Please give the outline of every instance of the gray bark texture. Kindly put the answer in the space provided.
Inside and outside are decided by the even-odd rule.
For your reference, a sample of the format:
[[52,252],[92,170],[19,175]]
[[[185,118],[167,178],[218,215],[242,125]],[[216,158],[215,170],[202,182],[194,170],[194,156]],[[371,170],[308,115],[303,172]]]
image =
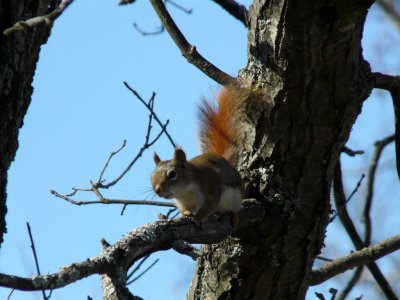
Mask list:
[[364,23],[371,1],[324,1],[281,1],[255,0],[249,11],[248,64],[240,73],[242,83],[263,93],[261,98],[247,103],[242,112],[241,161],[238,166],[247,183],[247,189],[251,198],[255,198],[264,202],[266,214],[263,222],[218,244],[203,246],[204,256],[199,260],[187,299],[304,299],[309,285],[308,281],[314,259],[322,247],[330,209],[329,195],[334,168],[342,148],[349,136],[351,128],[360,112],[363,101],[369,96],[373,83],[368,63],[363,60],[361,42]]
[[7,178],[7,172],[15,156],[18,146],[18,134],[19,130],[23,124],[23,118],[26,113],[31,100],[33,89],[31,85],[35,69],[39,54],[40,46],[46,42],[49,35],[51,26],[42,24],[26,30],[17,31],[7,36],[3,34],[4,30],[13,26],[16,22],[26,20],[36,16],[45,14],[49,8],[50,2],[57,2],[52,0],[30,1],[18,1],[0,0],[0,245],[6,232],[5,216],[7,211],[6,202],[7,194],[6,190]]

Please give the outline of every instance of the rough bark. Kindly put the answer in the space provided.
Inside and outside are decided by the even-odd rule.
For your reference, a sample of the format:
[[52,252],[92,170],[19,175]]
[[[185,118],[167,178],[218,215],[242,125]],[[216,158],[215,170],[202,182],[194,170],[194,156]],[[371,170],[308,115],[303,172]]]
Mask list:
[[369,66],[362,58],[361,36],[370,1],[278,1],[256,0],[249,11],[249,31],[248,64],[241,72],[242,81],[246,84],[263,90],[265,95],[262,100],[248,104],[243,112],[243,129],[242,142],[244,153],[240,167],[246,180],[252,183],[248,188],[251,197],[262,200],[265,204],[267,214],[262,224],[226,241],[202,248],[209,254],[198,261],[197,269],[188,295],[188,299],[305,299],[312,264],[322,245],[330,209],[329,193],[334,169],[340,152],[349,136],[351,128],[361,110],[362,103],[372,90],[372,82]]
[[39,54],[40,46],[46,42],[49,35],[51,26],[45,24],[41,24],[30,29],[17,31],[7,36],[3,34],[4,30],[10,27],[17,22],[22,20],[26,20],[39,15],[44,15],[48,10],[51,3],[58,2],[49,0],[33,1],[18,1],[0,0],[0,154],[0,245],[3,240],[3,236],[6,231],[5,216],[7,211],[6,204],[7,192],[6,194],[7,172],[15,156],[16,151],[18,147],[18,132],[23,123],[23,118],[29,106],[33,89],[31,85],[35,69]]

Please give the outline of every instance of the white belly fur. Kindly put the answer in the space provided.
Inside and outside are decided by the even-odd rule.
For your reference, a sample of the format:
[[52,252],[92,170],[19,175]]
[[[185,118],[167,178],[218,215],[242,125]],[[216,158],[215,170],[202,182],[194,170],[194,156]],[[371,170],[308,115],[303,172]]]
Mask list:
[[227,212],[236,212],[240,211],[242,204],[242,198],[241,191],[239,188],[229,187],[225,187],[222,192],[220,201],[218,206],[217,211],[222,213]]
[[[173,200],[175,204],[180,211],[185,211],[189,209],[191,213],[195,215],[200,209],[204,203],[204,195],[200,191],[198,185],[194,183],[189,183],[191,184],[175,189],[174,191],[177,197]],[[193,203],[198,204],[195,206],[193,206]],[[188,206],[189,203],[189,208]]]

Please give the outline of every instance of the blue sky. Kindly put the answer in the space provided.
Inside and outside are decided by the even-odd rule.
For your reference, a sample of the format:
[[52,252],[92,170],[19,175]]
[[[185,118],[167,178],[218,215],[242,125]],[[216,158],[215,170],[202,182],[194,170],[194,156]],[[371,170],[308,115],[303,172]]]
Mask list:
[[[211,97],[218,86],[185,60],[166,33],[152,37],[141,37],[132,26],[133,21],[146,31],[156,29],[160,24],[148,1],[139,1],[135,4],[121,7],[114,1],[76,0],[57,21],[47,44],[42,47],[33,85],[34,91],[32,102],[20,133],[20,148],[9,172],[7,224],[8,230],[0,255],[0,271],[23,276],[35,275],[34,264],[25,223],[30,222],[35,240],[42,273],[54,273],[60,267],[101,253],[101,237],[112,243],[134,228],[157,219],[157,213],[167,211],[159,207],[129,206],[121,217],[121,206],[94,205],[78,207],[56,198],[49,193],[50,188],[62,193],[69,193],[72,187],[89,187],[89,181],[97,178],[109,154],[120,146],[123,140],[127,139],[127,147],[112,162],[104,178],[113,179],[127,165],[143,143],[148,115],[146,110],[122,84],[125,80],[147,100],[156,91],[155,109],[162,120],[170,119],[169,131],[177,143],[185,149],[189,158],[199,153],[195,107],[202,96]],[[170,12],[187,38],[202,55],[233,77],[246,62],[246,31],[243,25],[225,13],[213,1],[181,1],[194,11],[190,16],[169,6]],[[195,265],[193,261],[172,251],[155,253],[149,262],[161,258],[154,268],[131,286],[133,293],[147,299],[184,299]],[[370,60],[373,70],[399,74],[399,59],[395,52],[400,42],[399,35],[385,19],[379,10],[372,9],[364,41],[365,56]],[[393,120],[390,100],[381,92],[376,92],[366,104],[362,116],[355,126],[349,145],[355,148],[371,149],[374,139],[393,132]],[[153,167],[152,153],[155,149],[163,159],[170,157],[173,149],[166,138],[162,138],[133,168],[131,172],[114,188],[103,193],[109,198],[126,199],[143,199],[149,196],[150,184],[149,178]],[[53,292],[52,299],[85,299],[88,295],[95,299],[101,299],[100,281],[97,275]],[[393,172],[386,171],[379,186],[383,187],[377,193],[377,218],[386,212],[388,207],[399,210],[399,195],[398,182]],[[332,257],[347,253],[352,249],[351,245],[340,247],[334,243],[339,239],[347,242],[339,225],[331,225],[328,232],[327,249]],[[363,170],[363,166],[371,154],[367,153],[364,157],[346,161],[346,169],[350,177],[346,186],[351,192]],[[376,237],[392,235],[400,223],[382,222]],[[41,294],[15,292],[11,299],[41,299]],[[386,170],[393,166],[394,149],[390,148],[385,158]],[[95,199],[93,194],[78,194],[77,200]],[[0,299],[6,299],[10,290],[0,288]],[[317,287],[319,291],[327,291],[326,287]],[[375,40],[377,36],[382,37],[380,44]],[[357,199],[351,203],[357,209]]]

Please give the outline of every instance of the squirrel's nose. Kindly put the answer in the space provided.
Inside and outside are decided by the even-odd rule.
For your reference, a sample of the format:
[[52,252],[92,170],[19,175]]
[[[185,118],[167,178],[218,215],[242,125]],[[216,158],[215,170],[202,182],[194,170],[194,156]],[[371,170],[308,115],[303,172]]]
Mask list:
[[154,190],[156,194],[160,194],[161,190],[160,185],[156,185],[154,188]]

